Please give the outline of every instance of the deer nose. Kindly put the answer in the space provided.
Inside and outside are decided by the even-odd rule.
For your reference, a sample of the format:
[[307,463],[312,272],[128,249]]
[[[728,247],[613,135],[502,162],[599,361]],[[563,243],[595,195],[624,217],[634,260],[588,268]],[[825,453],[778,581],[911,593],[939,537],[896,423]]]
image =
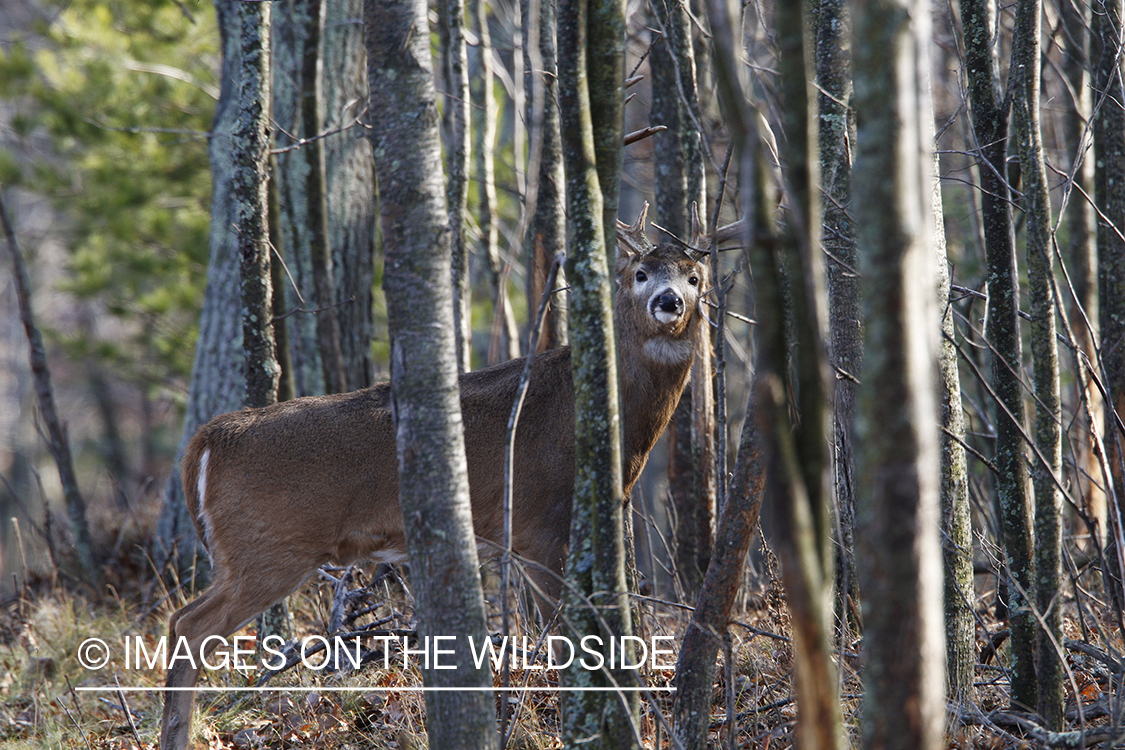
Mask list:
[[671,291],[665,291],[656,297],[653,301],[651,306],[653,315],[663,322],[669,322],[684,313],[684,302],[680,296]]

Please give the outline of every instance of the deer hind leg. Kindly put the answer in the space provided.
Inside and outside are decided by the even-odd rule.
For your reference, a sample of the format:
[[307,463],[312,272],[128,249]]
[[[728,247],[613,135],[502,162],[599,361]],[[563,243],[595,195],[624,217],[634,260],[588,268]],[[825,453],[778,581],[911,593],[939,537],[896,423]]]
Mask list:
[[202,645],[209,636],[227,637],[260,612],[294,591],[310,573],[308,569],[299,568],[294,571],[275,571],[276,575],[261,572],[250,582],[221,577],[200,597],[174,613],[169,624],[169,654],[184,653],[175,647],[184,641],[192,659],[176,659],[167,672],[166,687],[177,689],[166,692],[161,731],[161,747],[165,750],[187,750],[190,742],[190,725],[194,699],[193,689],[197,682],[201,663],[220,643],[213,638],[205,652]]

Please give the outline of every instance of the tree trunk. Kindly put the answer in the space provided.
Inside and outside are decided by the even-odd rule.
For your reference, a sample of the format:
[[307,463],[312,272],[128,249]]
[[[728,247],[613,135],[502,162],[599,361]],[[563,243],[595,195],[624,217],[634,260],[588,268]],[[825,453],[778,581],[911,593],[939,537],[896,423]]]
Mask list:
[[746,558],[760,514],[765,482],[752,407],[748,404],[748,414],[743,426],[740,446],[727,500],[720,516],[713,555],[695,603],[695,608],[681,647],[676,669],[676,692],[673,710],[673,730],[675,741],[687,750],[706,750],[710,722],[710,707],[719,647],[730,622],[734,604],[741,586]]
[[[1097,1],[1093,3],[1092,50],[1090,57],[1093,67],[1095,110],[1094,124],[1095,204],[1099,210],[1097,230],[1100,321],[1101,378],[1108,392],[1105,414],[1104,439],[1119,515],[1125,512],[1125,438],[1119,422],[1125,417],[1125,238],[1125,152],[1125,89],[1121,78],[1122,28],[1125,6],[1121,0]],[[1114,528],[1107,555],[1114,580],[1108,586],[1119,608],[1125,605],[1125,587],[1122,583],[1123,575],[1117,562],[1125,542],[1125,530]]]
[[302,311],[286,318],[296,394],[300,396],[343,392],[347,386],[336,303],[336,286],[332,252],[329,242],[325,141],[320,136],[323,126],[320,44],[326,6],[319,0],[285,0],[275,5],[273,118],[277,128],[277,172],[281,237],[281,248],[294,284],[286,286],[288,310]]
[[1055,317],[1057,301],[1054,288],[1051,237],[1051,206],[1040,131],[1040,42],[1042,9],[1040,0],[1020,0],[1016,15],[1009,83],[1021,169],[1026,223],[1026,249],[1031,321],[1031,343],[1036,410],[1035,441],[1038,455],[1032,470],[1034,498],[1035,601],[1039,624],[1036,649],[1037,711],[1050,729],[1061,731],[1064,721],[1064,678],[1061,648],[1063,635],[1060,597],[1062,582],[1062,499],[1057,484],[1062,478],[1062,445],[1059,371]]
[[366,0],[365,11],[374,152],[381,195],[381,217],[387,248],[384,280],[391,337],[391,395],[399,463],[400,495],[421,639],[452,635],[456,641],[446,662],[455,668],[423,670],[428,687],[465,687],[477,690],[427,692],[427,726],[431,748],[496,748],[495,697],[484,690],[493,684],[487,667],[475,668],[466,637],[480,642],[488,636],[471,515],[458,390],[451,275],[450,226],[444,203],[436,95],[433,83],[428,34],[417,32],[428,27],[425,2],[402,3],[395,0]]
[[850,105],[852,84],[850,54],[844,46],[851,20],[842,0],[821,0],[817,20],[816,66],[817,70],[821,188],[824,192],[822,241],[827,259],[827,283],[831,363],[836,371],[833,407],[834,441],[834,483],[838,520],[839,550],[836,562],[836,581],[839,589],[841,626],[853,616],[848,601],[859,604],[859,591],[855,571],[854,540],[855,514],[855,463],[852,440],[857,380],[863,359],[861,306],[855,232],[850,215],[852,156],[849,145],[854,142],[855,117]]
[[937,750],[941,746],[944,717],[944,648],[941,615],[940,491],[934,368],[937,356],[937,317],[932,279],[935,274],[934,229],[931,213],[933,185],[930,169],[933,158],[928,49],[930,37],[929,5],[923,0],[875,0],[856,5],[854,38],[856,107],[859,121],[854,189],[864,285],[864,367],[857,395],[857,562],[864,599],[864,666],[863,747]]
[[[498,244],[499,221],[495,181],[494,146],[496,135],[496,105],[493,93],[494,75],[492,61],[493,54],[486,5],[482,0],[469,0],[468,10],[477,42],[471,49],[469,61],[471,101],[474,108],[479,114],[473,129],[473,153],[478,191],[478,220],[482,245],[480,255],[485,261],[493,308],[493,312],[487,360],[490,365],[519,357],[519,335],[507,290],[508,275],[505,271]],[[535,309],[537,299],[529,302],[529,309]]]
[[1027,478],[1024,442],[1026,420],[1019,373],[1022,359],[1018,320],[1019,293],[1012,219],[1009,210],[1010,192],[1005,177],[1008,110],[1000,91],[999,71],[992,51],[994,7],[990,0],[963,0],[961,8],[966,51],[970,111],[975,139],[979,150],[978,163],[988,276],[988,302],[986,336],[991,352],[991,388],[996,400],[993,419],[996,428],[995,481],[1005,553],[1005,566],[1011,579],[1008,607],[1012,633],[1012,703],[1028,709],[1037,705],[1034,664],[1035,624],[1026,596],[1034,590],[1032,547],[1032,513]]
[[78,485],[65,426],[59,417],[55,404],[50,372],[42,337],[32,315],[30,282],[16,235],[1,194],[0,195],[0,218],[11,256],[20,314],[29,347],[29,363],[35,382],[39,406],[48,434],[48,448],[56,464],[74,537],[75,550],[83,578],[94,590],[100,592],[102,581],[101,571],[94,548],[87,517],[85,502]]
[[[469,250],[465,240],[464,217],[467,205],[471,149],[469,137],[470,109],[470,89],[467,67],[467,50],[464,35],[465,0],[443,0],[439,5],[440,19],[439,28],[441,43],[445,96],[443,122],[446,140],[446,199],[451,233],[453,306],[457,364],[459,372],[468,372],[471,368],[472,337]],[[380,158],[376,155],[377,166]]]
[[[976,650],[974,606],[976,601],[973,564],[973,537],[969,499],[969,479],[964,443],[966,432],[955,339],[954,313],[950,301],[950,279],[941,194],[940,163],[935,152],[931,203],[936,257],[936,283],[938,308],[941,312],[941,332],[938,348],[939,385],[941,401],[941,522],[944,565],[944,614],[946,641],[947,696],[954,705],[968,704],[974,700]],[[933,126],[932,115],[926,125]]]
[[[273,299],[268,217],[270,77],[270,29],[271,6],[260,3],[244,3],[239,6],[241,21],[240,37],[241,41],[238,111],[231,155],[235,170],[232,189],[240,260],[241,310],[245,392],[244,406],[258,408],[276,403],[280,371],[277,358],[273,326]],[[258,616],[258,632],[261,637],[288,634],[288,614],[284,602],[279,602]]]
[[[1078,0],[1062,0],[1059,9],[1063,54],[1060,67],[1070,95],[1066,117],[1062,118],[1064,147],[1071,155],[1070,173],[1075,187],[1064,194],[1065,201],[1061,209],[1067,241],[1061,247],[1074,295],[1063,294],[1075,345],[1088,363],[1097,361],[1096,343],[1099,339],[1099,315],[1095,211],[1088,197],[1093,195],[1094,158],[1087,150],[1086,132],[1092,115],[1091,75],[1086,46],[1091,22],[1089,4]],[[1082,420],[1069,436],[1074,443],[1076,492],[1087,516],[1096,522],[1097,528],[1087,530],[1097,538],[1079,545],[1091,553],[1105,548],[1107,524],[1107,491],[1102,486],[1101,462],[1094,449],[1091,431],[1102,426],[1104,410],[1102,397],[1080,359],[1077,364],[1077,402],[1087,404],[1094,424]],[[1084,528],[1074,519],[1076,530],[1081,534]],[[1077,405],[1074,410],[1084,414],[1086,409]]]
[[376,194],[374,167],[370,143],[359,127],[351,125],[364,111],[368,92],[362,24],[362,0],[333,0],[327,3],[322,45],[323,55],[322,81],[326,131],[350,128],[325,138],[326,175],[328,188],[329,239],[336,284],[337,316],[348,391],[368,386],[374,380],[371,346],[374,335],[372,291],[374,272],[377,200],[372,199]]
[[[522,20],[524,25],[522,37],[525,47],[525,86],[530,147],[526,209],[531,214],[529,229],[525,243],[527,256],[527,292],[529,309],[538,304],[545,291],[545,282],[554,258],[566,249],[566,231],[564,179],[560,140],[555,30],[556,26],[556,0],[545,0],[539,3],[523,0]],[[565,345],[567,340],[567,311],[565,295],[554,295],[551,300],[543,332],[538,343],[539,352]],[[566,287],[565,277],[560,273],[555,288]]]
[[[788,602],[792,616],[798,701],[805,720],[798,725],[798,741],[803,747],[838,748],[842,735],[836,673],[831,654],[833,560],[831,545],[827,373],[824,346],[824,271],[818,243],[820,222],[819,196],[812,188],[816,184],[815,131],[810,128],[810,76],[806,68],[807,7],[801,5],[778,9],[779,75],[784,108],[785,145],[782,151],[788,220],[772,263],[761,263],[763,274],[754,267],[755,284],[773,288],[771,301],[762,296],[757,318],[790,316],[799,355],[792,366],[791,382],[795,385],[798,422],[792,425],[785,393],[785,330],[772,326],[763,349],[762,403],[755,405],[763,435],[772,435],[772,445],[765,449],[766,465],[773,468],[768,485],[781,508],[778,545]],[[780,294],[785,277],[792,286],[791,305],[787,311]]]
[[215,0],[222,52],[221,88],[209,145],[212,182],[210,260],[182,435],[168,483],[158,528],[158,561],[161,568],[167,563],[185,571],[197,560],[206,559],[206,552],[197,539],[180,484],[179,461],[188,442],[198,427],[217,415],[241,408],[244,395],[244,364],[240,308],[238,236],[234,229],[232,134],[237,120],[238,72],[240,63],[240,26],[238,9],[242,3],[231,0]]
[[[693,201],[699,206],[700,216],[705,216],[705,194],[703,190],[694,59],[686,10],[682,5],[659,0],[653,5],[655,26],[663,36],[652,49],[650,66],[653,74],[651,124],[667,126],[668,130],[654,137],[654,189],[659,223],[683,241],[690,237],[690,212]],[[699,353],[693,366],[692,387],[681,400],[670,431],[669,490],[676,522],[672,530],[675,558],[673,566],[684,592],[698,592],[710,559],[715,498],[714,413],[709,327],[701,327]]]
[[[564,0],[559,7],[559,89],[563,157],[567,180],[568,274],[572,284],[570,315],[576,430],[576,479],[562,620],[567,633],[576,641],[587,635],[600,635],[602,639],[633,634],[626,584],[623,527],[622,464],[616,358],[611,306],[607,238],[616,236],[615,196],[623,141],[620,118],[597,109],[608,100],[616,101],[619,115],[624,77],[620,68],[623,36],[601,56],[593,29],[608,24],[620,29],[621,7],[612,0]],[[635,747],[637,695],[592,691],[564,693],[562,732],[564,748]],[[607,669],[597,671],[574,668],[563,671],[559,678],[565,687],[634,686],[636,675],[607,659]],[[607,234],[608,203],[614,203],[614,234]],[[590,49],[598,49],[599,74],[591,70]],[[592,92],[600,88],[598,101],[592,102]]]

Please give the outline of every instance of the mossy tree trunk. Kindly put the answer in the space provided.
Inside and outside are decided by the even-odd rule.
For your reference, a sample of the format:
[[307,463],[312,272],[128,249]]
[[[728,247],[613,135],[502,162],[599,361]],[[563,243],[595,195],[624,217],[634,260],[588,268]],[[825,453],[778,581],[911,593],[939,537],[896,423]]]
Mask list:
[[220,94],[209,141],[209,151],[212,179],[210,254],[205,292],[180,444],[166,488],[158,529],[158,561],[187,572],[195,561],[207,559],[206,551],[196,537],[180,484],[179,459],[197,428],[218,414],[233,411],[243,406],[244,389],[240,281],[238,242],[234,216],[232,138],[238,115],[238,72],[240,68],[240,3],[235,0],[215,0],[222,55]]
[[1037,450],[1032,472],[1034,492],[1035,608],[1039,624],[1036,649],[1037,709],[1049,728],[1058,731],[1064,726],[1064,703],[1061,600],[1062,572],[1062,500],[1058,485],[1062,476],[1062,448],[1060,390],[1055,316],[1057,304],[1053,277],[1051,209],[1040,129],[1040,70],[1041,0],[1020,0],[1016,13],[1009,82],[1023,186],[1023,207],[1026,219],[1026,258],[1029,289],[1035,406],[1035,443]]
[[932,163],[933,155],[929,77],[930,6],[923,0],[874,0],[854,6],[855,98],[859,124],[853,188],[863,281],[864,365],[857,394],[857,562],[864,599],[864,666],[863,747],[937,750],[943,740],[945,654],[941,612],[942,566],[939,538],[940,500],[937,406],[934,389],[938,331],[933,280],[935,270]]
[[426,686],[476,688],[472,691],[445,691],[426,693],[427,726],[431,748],[496,748],[495,696],[479,689],[492,687],[490,671],[474,666],[467,638],[480,642],[488,636],[472,520],[460,409],[451,274],[451,233],[443,190],[439,128],[428,35],[417,30],[427,28],[427,10],[424,1],[366,0],[364,17],[368,55],[373,147],[380,190],[382,228],[387,247],[384,279],[391,339],[391,398],[395,421],[402,511],[417,608],[419,637],[455,636],[447,662],[455,668],[423,670]]
[[471,370],[471,299],[469,251],[465,236],[464,219],[467,203],[471,162],[470,123],[470,87],[468,75],[467,49],[464,34],[465,0],[443,0],[439,3],[441,52],[445,98],[443,109],[446,159],[446,197],[451,233],[452,261],[451,280],[453,291],[454,328],[458,368],[461,373]]
[[[241,22],[241,42],[238,115],[233,137],[232,160],[234,164],[233,194],[240,265],[242,335],[245,385],[244,406],[263,407],[277,402],[280,372],[275,347],[268,206],[269,173],[269,117],[271,101],[270,72],[271,6],[264,3],[242,3],[239,7]],[[288,632],[288,614],[283,601],[258,616],[258,631],[260,636],[275,635],[286,636]]]
[[[568,253],[567,273],[572,285],[569,322],[576,416],[576,477],[563,612],[563,632],[576,640],[591,634],[605,639],[633,634],[625,577],[624,503],[616,355],[610,291],[609,249],[616,244],[616,197],[623,140],[621,114],[623,80],[623,6],[616,0],[564,0],[559,6],[559,91],[563,158],[567,179]],[[567,748],[623,748],[636,746],[637,695],[608,692],[572,692],[563,695],[562,740]],[[562,671],[561,682],[568,687],[634,686],[636,675],[607,660],[607,669],[596,671],[574,668]]]
[[1019,375],[1022,359],[1018,315],[1019,287],[1007,170],[1008,104],[1001,91],[997,59],[993,51],[995,7],[991,0],[961,0],[962,22],[965,42],[970,114],[976,143],[987,268],[988,294],[986,338],[991,352],[991,389],[995,399],[993,418],[996,430],[995,483],[1005,555],[1005,569],[1010,577],[1008,611],[1012,634],[1012,705],[1029,708],[1037,705],[1034,657],[1036,629],[1028,598],[1034,589],[1034,562],[1032,558],[1032,512],[1025,451],[1025,408]]
[[819,5],[816,21],[816,64],[821,188],[824,194],[822,240],[827,260],[827,288],[829,312],[830,360],[836,372],[833,405],[834,460],[833,464],[839,539],[835,581],[839,589],[841,626],[852,617],[849,600],[858,607],[859,591],[855,571],[854,546],[855,507],[855,462],[852,435],[858,374],[862,366],[862,319],[855,231],[850,214],[852,154],[851,145],[854,141],[855,117],[851,104],[852,83],[849,45],[845,45],[851,21],[843,0],[823,0]]
[[935,272],[937,299],[942,321],[938,346],[941,435],[941,525],[944,566],[944,613],[946,645],[947,696],[956,705],[972,701],[977,661],[973,548],[968,469],[964,443],[966,432],[965,417],[962,402],[953,309],[950,302],[951,282],[943,220],[939,159],[935,152],[931,203],[936,257]]

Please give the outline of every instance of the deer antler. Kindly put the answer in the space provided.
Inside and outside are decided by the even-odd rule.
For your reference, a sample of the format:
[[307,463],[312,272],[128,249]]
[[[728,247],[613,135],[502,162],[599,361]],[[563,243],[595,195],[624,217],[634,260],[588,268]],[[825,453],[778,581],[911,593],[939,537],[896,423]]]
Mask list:
[[649,205],[646,200],[642,206],[639,216],[632,225],[627,225],[618,218],[617,223],[617,229],[616,233],[618,241],[626,247],[630,252],[644,256],[653,251],[655,247],[648,238],[646,233],[647,215]]
[[[699,216],[697,203],[693,202],[691,217],[691,236],[687,251],[696,261],[710,253],[711,234],[706,231],[705,225]],[[720,246],[729,241],[739,239],[748,221],[744,217],[734,222],[717,228],[714,233],[716,247]]]
[[693,261],[697,262],[709,253],[710,244],[706,226],[699,216],[698,205],[694,200],[691,206],[691,230],[689,243],[686,251]]

